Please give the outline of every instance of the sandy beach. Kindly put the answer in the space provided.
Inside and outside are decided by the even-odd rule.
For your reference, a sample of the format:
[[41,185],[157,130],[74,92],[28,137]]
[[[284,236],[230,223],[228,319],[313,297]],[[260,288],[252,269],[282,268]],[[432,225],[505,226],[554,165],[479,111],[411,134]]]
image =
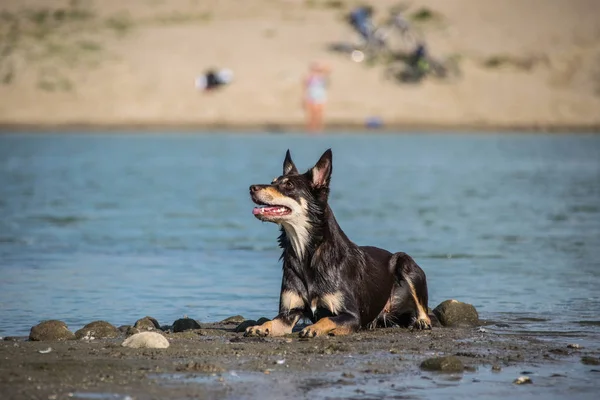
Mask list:
[[[452,56],[459,60],[462,77],[458,82],[444,83],[429,79],[417,85],[400,84],[384,76],[384,66],[353,62],[348,55],[331,51],[331,46],[356,40],[344,17],[354,2],[314,0],[183,1],[77,1],[9,0],[1,3],[2,22],[0,31],[0,124],[4,130],[39,128],[153,128],[301,129],[304,119],[301,103],[301,81],[311,60],[324,60],[332,69],[326,118],[328,128],[361,127],[368,117],[378,117],[391,129],[484,129],[597,130],[600,125],[600,26],[597,22],[600,4],[592,0],[534,0],[530,1],[424,0],[411,2],[404,12],[426,39],[432,54],[440,58]],[[194,78],[210,67],[225,67],[234,70],[234,83],[210,95],[195,90]],[[376,1],[375,21],[380,24],[396,1]],[[414,16],[424,10],[432,17],[422,21]]]

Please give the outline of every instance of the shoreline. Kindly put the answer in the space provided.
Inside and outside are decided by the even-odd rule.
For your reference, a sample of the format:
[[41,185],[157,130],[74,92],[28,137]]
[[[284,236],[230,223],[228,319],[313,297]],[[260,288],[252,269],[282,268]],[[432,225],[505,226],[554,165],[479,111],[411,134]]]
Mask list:
[[[0,366],[0,387],[7,398],[116,398],[120,399],[173,398],[261,398],[266,399],[288,397],[320,399],[332,398],[378,398],[405,395],[410,398],[439,394],[461,397],[474,396],[497,398],[513,397],[517,393],[539,397],[563,395],[572,398],[589,398],[597,389],[598,367],[594,364],[600,355],[598,348],[577,345],[578,337],[556,337],[551,339],[517,331],[507,334],[495,332],[500,324],[489,321],[478,328],[454,327],[437,327],[430,331],[411,331],[400,328],[379,328],[372,331],[364,330],[348,336],[303,339],[294,334],[273,338],[248,338],[234,331],[236,324],[223,323],[202,323],[202,328],[178,333],[162,333],[171,345],[166,349],[134,349],[121,347],[125,335],[112,339],[89,339],[43,342],[4,339],[0,343],[0,356],[5,361]],[[452,370],[430,371],[422,366],[422,361],[438,357],[450,357],[461,366]],[[520,376],[530,377],[530,385],[519,385],[514,382]]]
[[[38,134],[51,133],[99,133],[164,133],[171,132],[208,134],[229,133],[305,133],[309,135],[320,135],[307,133],[303,125],[292,123],[287,124],[266,122],[262,123],[167,123],[163,122],[151,123],[142,122],[124,123],[102,123],[70,122],[68,123],[0,123],[0,135],[15,133],[34,133]],[[363,124],[353,123],[330,123],[321,134],[363,133],[399,134],[410,133],[548,133],[564,134],[583,133],[600,134],[600,124],[551,124],[547,125],[537,124],[475,124],[469,123],[459,124],[389,123],[377,128],[368,127]]]

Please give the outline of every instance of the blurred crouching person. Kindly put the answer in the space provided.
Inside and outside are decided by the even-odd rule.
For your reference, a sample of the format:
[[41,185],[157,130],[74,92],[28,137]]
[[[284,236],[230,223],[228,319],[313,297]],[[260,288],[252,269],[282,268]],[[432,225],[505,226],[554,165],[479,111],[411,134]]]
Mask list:
[[227,85],[232,82],[233,76],[233,72],[229,69],[223,69],[217,70],[213,69],[209,69],[202,75],[197,77],[195,81],[195,85],[197,90],[206,91],[204,92],[212,91],[221,87]]

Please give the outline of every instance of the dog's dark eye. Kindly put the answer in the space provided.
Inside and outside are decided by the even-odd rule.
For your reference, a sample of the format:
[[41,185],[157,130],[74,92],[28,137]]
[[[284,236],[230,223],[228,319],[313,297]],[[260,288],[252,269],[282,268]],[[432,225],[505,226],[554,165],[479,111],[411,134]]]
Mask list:
[[286,181],[284,184],[284,187],[287,189],[292,189],[294,188],[294,184],[290,181]]

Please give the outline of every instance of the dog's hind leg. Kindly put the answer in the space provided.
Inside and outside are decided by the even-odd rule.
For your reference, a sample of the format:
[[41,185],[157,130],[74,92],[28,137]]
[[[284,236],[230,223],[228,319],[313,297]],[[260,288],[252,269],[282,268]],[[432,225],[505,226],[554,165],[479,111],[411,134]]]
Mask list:
[[396,320],[402,320],[406,313],[413,317],[409,327],[417,329],[431,329],[431,321],[428,315],[428,295],[426,277],[424,272],[408,254],[401,252],[394,254],[390,260],[390,269],[397,279],[398,285],[395,289],[399,292],[392,296],[396,300],[392,306],[392,313],[396,315]]

